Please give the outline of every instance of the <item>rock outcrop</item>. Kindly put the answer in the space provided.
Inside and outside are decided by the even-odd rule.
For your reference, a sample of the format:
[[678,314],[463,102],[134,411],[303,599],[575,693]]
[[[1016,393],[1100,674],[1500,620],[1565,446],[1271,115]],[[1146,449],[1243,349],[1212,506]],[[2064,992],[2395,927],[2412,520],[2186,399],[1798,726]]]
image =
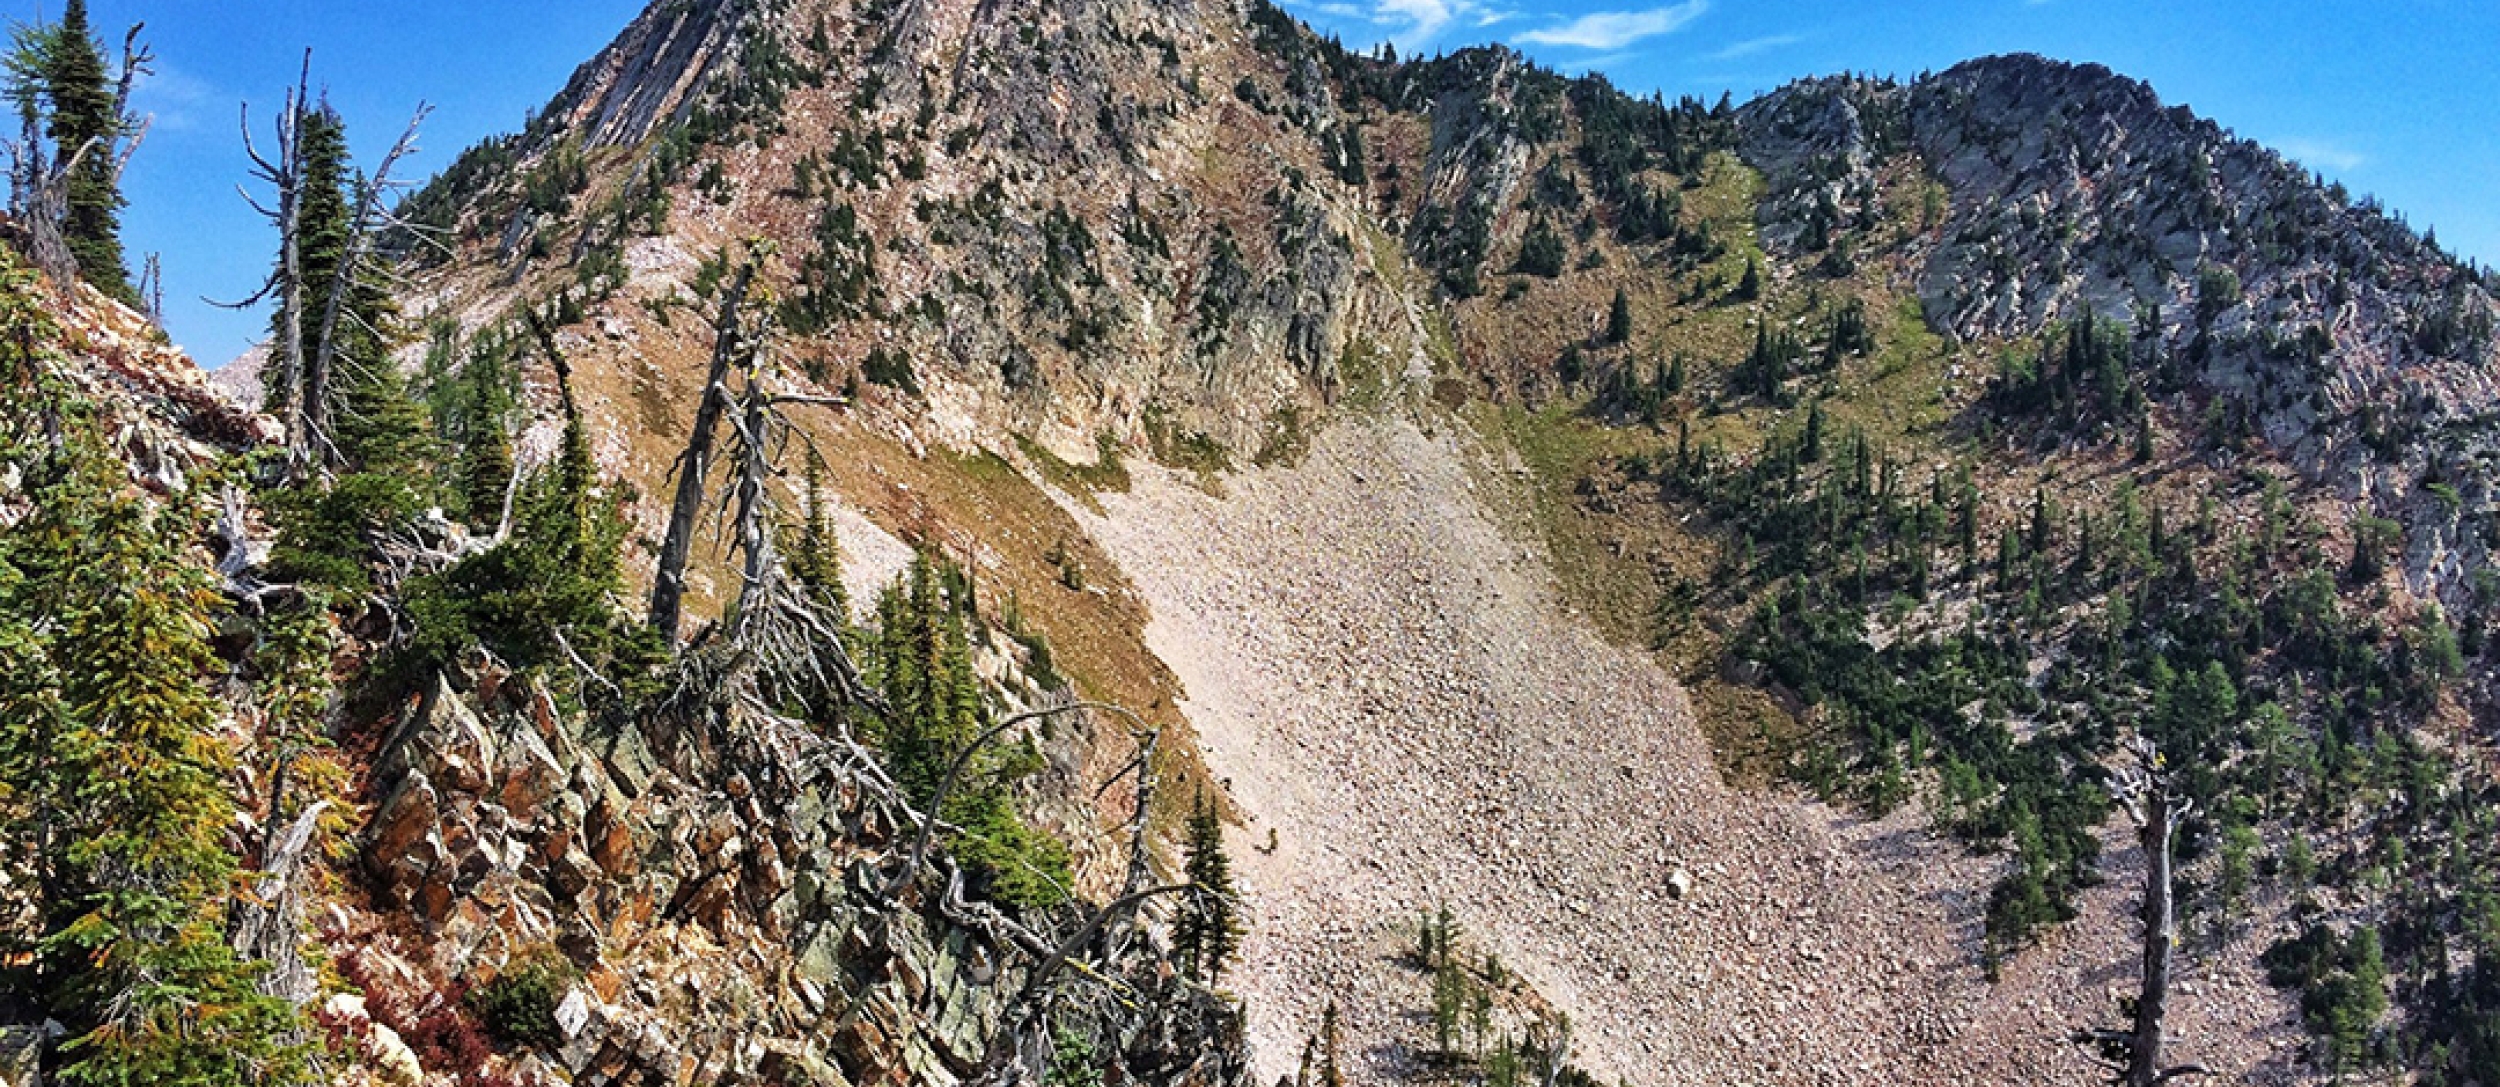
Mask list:
[[[891,868],[910,845],[906,811],[886,797],[877,775],[836,742],[775,719],[593,723],[536,685],[485,672],[472,679],[443,678],[411,706],[375,761],[377,804],[360,849],[384,915],[406,915],[423,937],[407,944],[362,939],[354,922],[335,934],[376,957],[359,965],[368,977],[444,978],[472,988],[551,946],[579,971],[553,1010],[558,1043],[522,1057],[576,1084],[952,1084],[986,1070],[1037,964],[1027,950],[982,924],[983,908],[915,889],[894,902],[881,897]],[[1085,1041],[1131,1082],[1212,1087],[1243,1082],[1237,1013],[1218,998],[1176,979],[1148,944],[1115,926],[1115,955],[1094,948],[1124,1000],[1054,997],[1048,1020],[1058,1033]]]

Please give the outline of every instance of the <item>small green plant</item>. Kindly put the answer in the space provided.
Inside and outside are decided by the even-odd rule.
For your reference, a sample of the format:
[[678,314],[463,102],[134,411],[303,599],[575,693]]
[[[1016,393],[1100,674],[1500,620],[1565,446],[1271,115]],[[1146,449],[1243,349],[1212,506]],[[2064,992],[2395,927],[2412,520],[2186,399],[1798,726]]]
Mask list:
[[541,944],[520,951],[492,980],[468,993],[464,1003],[497,1040],[512,1046],[550,1046],[562,1041],[554,1013],[566,990],[578,980],[579,972],[554,946]]
[[862,365],[861,376],[870,383],[894,389],[912,395],[919,395],[921,390],[909,357],[903,353],[880,346],[872,350]]
[[1055,1032],[1053,1054],[1046,1082],[1047,1087],[1101,1087],[1104,1081],[1092,1042],[1083,1035],[1063,1027]]

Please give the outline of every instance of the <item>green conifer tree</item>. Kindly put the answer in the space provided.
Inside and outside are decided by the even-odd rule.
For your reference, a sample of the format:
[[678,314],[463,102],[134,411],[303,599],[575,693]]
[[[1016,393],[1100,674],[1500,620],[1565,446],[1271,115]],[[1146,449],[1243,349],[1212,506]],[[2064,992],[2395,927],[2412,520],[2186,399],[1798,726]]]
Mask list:
[[510,665],[523,668],[562,663],[571,675],[573,658],[630,677],[647,675],[646,670],[630,666],[654,650],[621,622],[611,600],[622,590],[621,553],[626,530],[618,495],[603,493],[581,415],[569,392],[569,370],[558,364],[567,422],[555,464],[529,478],[516,497],[511,538],[440,573],[410,582],[403,597],[419,629],[413,656],[438,663],[448,662],[481,643]]
[[451,488],[458,493],[470,525],[493,527],[499,520],[516,470],[510,420],[517,406],[503,346],[491,343],[473,346],[451,380],[435,425],[440,438],[458,444],[460,454],[453,468]]
[[1611,304],[1604,342],[1611,345],[1620,345],[1629,342],[1633,333],[1633,316],[1628,294],[1620,287],[1615,294]]
[[322,417],[331,420],[330,440],[349,471],[404,474],[428,454],[422,411],[392,358],[398,313],[387,286],[368,263],[340,282],[355,232],[354,210],[362,201],[363,180],[353,173],[343,118],[325,102],[304,108],[298,116],[303,195],[298,211],[298,257],[307,300],[302,314],[276,313],[272,321],[301,320],[306,344],[315,342],[335,291],[339,308],[334,335],[334,358]]
[[33,31],[21,45],[20,77],[48,108],[44,135],[52,143],[58,166],[69,167],[63,236],[83,278],[108,295],[136,307],[141,303],[129,280],[120,234],[120,212],[126,204],[118,188],[118,158],[127,129],[102,47],[93,32],[85,0],[68,0],[59,23]]
[[1230,862],[1223,843],[1221,821],[1216,808],[1201,789],[1195,800],[1189,822],[1185,868],[1192,892],[1174,926],[1175,951],[1184,973],[1209,985],[1217,984],[1237,953],[1243,929],[1236,904],[1237,890],[1230,874]]
[[1561,276],[1568,258],[1568,246],[1558,232],[1545,219],[1539,218],[1531,225],[1522,242],[1522,247],[1512,269],[1514,273],[1550,278]]
[[219,708],[207,680],[217,669],[208,641],[213,591],[202,573],[185,561],[169,524],[117,490],[118,465],[76,440],[49,484],[38,489],[34,515],[0,543],[17,585],[42,589],[0,598],[0,613],[39,617],[9,649],[31,667],[11,669],[9,702],[45,710],[43,727],[12,734],[42,744],[29,754],[38,770],[24,786],[39,795],[44,872],[37,990],[73,1035],[62,1049],[62,1082],[95,1086],[288,1084],[305,1079],[307,1054],[293,1008],[255,989],[256,970],[228,947],[221,927],[236,862],[224,844],[237,807],[225,784],[234,757],[219,736]]
[[810,449],[806,466],[803,520],[789,554],[788,563],[792,577],[815,597],[820,606],[839,621],[849,621],[851,601],[843,579],[839,541],[832,519],[832,508],[824,487],[824,466],[821,456]]
[[1070,879],[1070,861],[1065,845],[1025,824],[1016,806],[1012,784],[1041,768],[1040,754],[1028,744],[999,745],[973,753],[952,788],[939,797],[951,769],[985,730],[979,677],[972,667],[967,622],[970,594],[961,574],[923,552],[902,577],[879,597],[878,628],[872,657],[884,697],[893,712],[876,739],[896,780],[915,804],[937,804],[944,819],[963,829],[949,840],[956,855],[982,876],[996,897],[1018,906],[1045,906],[1066,900]]
[[1761,268],[1758,260],[1749,259],[1746,271],[1735,290],[1733,297],[1738,301],[1749,302],[1759,299],[1762,293],[1763,281]]
[[1319,1087],[1344,1087],[1345,1079],[1342,1064],[1342,1033],[1337,1005],[1333,1001],[1325,1006],[1321,1031],[1321,1058],[1319,1078]]

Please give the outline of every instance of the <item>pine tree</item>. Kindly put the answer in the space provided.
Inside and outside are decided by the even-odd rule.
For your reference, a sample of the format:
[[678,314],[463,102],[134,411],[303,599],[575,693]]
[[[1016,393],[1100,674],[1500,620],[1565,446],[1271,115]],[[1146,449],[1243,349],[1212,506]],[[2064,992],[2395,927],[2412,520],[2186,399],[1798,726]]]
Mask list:
[[[353,174],[343,118],[325,102],[301,108],[297,116],[302,192],[298,213],[298,258],[307,302],[301,315],[280,311],[273,316],[273,334],[283,337],[283,321],[301,320],[306,343],[314,343],[334,290],[339,294],[333,364],[324,389],[304,391],[326,400],[316,417],[331,421],[329,438],[349,471],[404,473],[426,456],[421,409],[391,357],[398,314],[387,287],[368,261],[357,269],[346,270],[355,233],[354,218],[364,182]],[[271,398],[288,395],[273,387]]]
[[237,958],[222,934],[223,902],[237,865],[224,842],[237,810],[225,784],[234,757],[219,737],[219,708],[207,682],[217,665],[208,643],[212,591],[203,574],[186,562],[167,522],[116,491],[117,466],[92,449],[70,453],[51,483],[38,489],[35,515],[0,543],[7,563],[43,589],[0,600],[10,616],[38,615],[42,637],[10,646],[39,667],[11,670],[9,701],[46,710],[33,756],[45,876],[40,913],[40,992],[74,1036],[63,1048],[62,1081],[90,1085],[215,1085],[301,1082],[308,1054],[293,1007],[255,990],[256,970]]
[[1751,302],[1760,298],[1763,285],[1762,271],[1758,260],[1749,259],[1746,271],[1735,290],[1734,297],[1737,301]]
[[1368,183],[1368,172],[1360,125],[1348,123],[1342,129],[1336,165],[1336,173],[1340,180],[1349,185],[1359,188]]
[[950,839],[957,856],[986,879],[996,897],[1019,906],[1047,906],[1067,898],[1071,863],[1065,845],[1025,824],[1017,809],[1012,784],[1041,768],[1040,756],[1027,744],[976,752],[953,789],[938,797],[953,764],[985,730],[980,681],[971,664],[966,614],[971,610],[969,587],[959,572],[923,552],[899,581],[880,595],[878,631],[871,660],[892,715],[876,739],[892,774],[915,804],[937,803],[944,818],[963,830]]
[[1238,950],[1242,928],[1235,903],[1237,894],[1230,872],[1230,862],[1224,848],[1219,814],[1202,789],[1196,798],[1189,822],[1185,868],[1193,892],[1175,925],[1175,951],[1184,973],[1209,985],[1216,985]]
[[791,574],[836,621],[847,622],[850,615],[850,597],[842,576],[840,547],[824,485],[824,465],[820,455],[810,449],[806,466],[803,520],[788,559]]
[[472,347],[457,373],[451,376],[435,426],[441,439],[459,444],[460,454],[454,467],[451,488],[459,494],[468,522],[476,527],[497,525],[516,470],[510,420],[517,406],[510,374],[501,345],[485,344]]
[[1458,1055],[1464,1014],[1469,995],[1463,969],[1454,957],[1446,957],[1434,972],[1432,1017],[1434,1029],[1434,1046],[1444,1060],[1454,1059]]
[[120,211],[126,204],[118,188],[119,158],[127,127],[101,45],[95,38],[85,0],[67,0],[60,23],[33,31],[22,44],[19,78],[30,85],[20,90],[21,101],[32,107],[31,90],[49,110],[44,132],[54,149],[58,167],[67,168],[67,196],[62,234],[83,278],[110,296],[136,307],[141,303],[129,280],[120,235]]
[[481,644],[518,669],[561,663],[571,675],[573,658],[629,676],[645,674],[639,667],[615,667],[642,661],[653,649],[621,624],[611,599],[623,589],[621,557],[626,528],[618,496],[600,492],[598,473],[580,413],[570,391],[569,370],[558,361],[558,379],[567,421],[555,464],[535,474],[515,497],[512,533],[501,545],[465,559],[441,574],[411,581],[403,595],[419,629],[412,654],[419,659],[445,663]]
[[1321,1044],[1320,1087],[1344,1087],[1345,1081],[1341,1060],[1342,1036],[1337,1005],[1332,1001],[1325,1008],[1320,1036]]
[[1555,279],[1562,274],[1568,257],[1568,246],[1548,221],[1540,218],[1532,224],[1523,240],[1522,247],[1512,269],[1515,273]]
[[1633,316],[1627,292],[1620,287],[1615,294],[1610,309],[1605,335],[1605,343],[1612,345],[1627,344],[1633,333]]

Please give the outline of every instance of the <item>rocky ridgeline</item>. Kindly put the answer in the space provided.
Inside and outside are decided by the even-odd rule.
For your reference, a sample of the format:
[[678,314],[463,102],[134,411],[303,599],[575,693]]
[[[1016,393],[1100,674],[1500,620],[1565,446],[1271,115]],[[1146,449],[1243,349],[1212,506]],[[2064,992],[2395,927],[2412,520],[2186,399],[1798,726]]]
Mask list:
[[1875,172],[1902,154],[1946,188],[1950,213],[1917,251],[1919,295],[1936,329],[1972,341],[2024,337],[2090,312],[2134,327],[2140,360],[2163,355],[2186,367],[2191,395],[2166,403],[2187,425],[2252,433],[2310,477],[2407,522],[2415,591],[2462,602],[2471,571],[2490,557],[2500,453],[2489,424],[2500,417],[2494,302],[2484,278],[2366,200],[2355,201],[2275,153],[2158,99],[2150,87],[2097,67],[2016,55],[1974,61],[1905,86],[1850,77],[1800,82],[1743,109],[1744,152],[1773,182],[1763,213],[1766,241],[1798,256],[1818,217],[1844,226],[1880,215]]
[[[380,799],[361,838],[361,862],[377,899],[372,917],[335,909],[317,920],[367,989],[365,1001],[333,1002],[332,1013],[363,1033],[378,1069],[407,1064],[395,1051],[418,1009],[448,1001],[433,989],[475,989],[555,953],[574,966],[554,1008],[555,1038],[518,1056],[510,1070],[524,1082],[620,1083],[954,1084],[981,1074],[1036,964],[1027,950],[1000,936],[986,907],[918,887],[889,902],[882,891],[917,826],[885,796],[878,774],[837,743],[778,720],[597,724],[559,706],[544,687],[487,673],[444,679],[411,705],[376,757],[372,779]],[[1151,944],[1123,932],[1100,955],[1127,1000],[1055,1000],[1054,1030],[1085,1041],[1135,1083],[1212,1086],[1242,1081],[1236,1012],[1174,978]],[[399,1010],[397,1024],[370,1010],[377,989]]]
[[[1029,434],[1077,459],[1090,460],[1103,433],[1135,445],[1195,442],[1250,456],[1284,414],[1314,413],[1344,386],[1337,365],[1358,333],[1398,331],[1405,309],[1386,296],[1357,244],[1369,222],[1362,192],[1328,175],[1317,148],[1341,123],[1336,95],[1316,59],[1279,60],[1245,32],[1250,5],[1232,0],[1005,5],[964,0],[710,0],[654,4],[504,151],[521,166],[428,195],[455,204],[466,236],[495,241],[490,268],[467,263],[428,286],[480,323],[498,319],[510,285],[570,267],[609,235],[586,211],[606,194],[639,183],[654,160],[652,138],[691,140],[696,157],[721,164],[702,195],[677,199],[669,233],[699,254],[755,236],[780,241],[784,275],[797,279],[823,216],[847,208],[865,237],[865,298],[831,327],[809,330],[818,362],[836,372],[860,369],[873,351],[908,357],[942,436],[966,444],[1002,432]],[[552,158],[587,150],[595,179],[567,213],[516,199],[522,177]],[[654,301],[690,284],[697,269],[689,262],[631,283],[630,292]],[[621,320],[643,321],[647,310],[617,306]]]

